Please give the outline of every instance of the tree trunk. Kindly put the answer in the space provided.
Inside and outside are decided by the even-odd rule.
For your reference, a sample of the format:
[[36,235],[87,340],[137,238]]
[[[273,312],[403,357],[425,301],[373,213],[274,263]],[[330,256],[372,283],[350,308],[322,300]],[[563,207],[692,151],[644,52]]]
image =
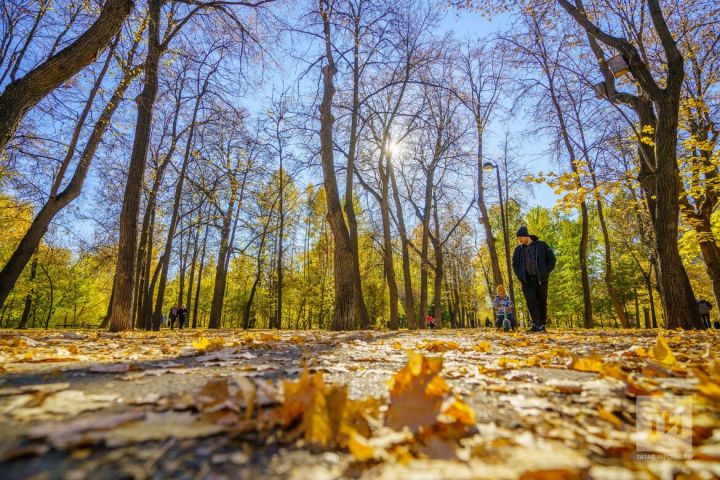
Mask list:
[[133,0],[107,0],[97,20],[71,44],[29,72],[23,77],[8,84],[0,96],[0,151],[4,150],[21,121],[30,109],[51,92],[95,60],[100,53],[111,41],[120,30],[123,23],[134,7]]
[[369,328],[369,317],[362,293],[362,284],[361,280],[358,233],[358,226],[353,201],[353,175],[357,146],[358,121],[360,112],[360,100],[359,96],[360,80],[360,68],[359,64],[361,36],[362,1],[360,2],[358,10],[354,18],[353,76],[353,90],[350,132],[347,161],[346,176],[346,185],[344,203],[344,208],[349,236],[353,267],[352,274],[354,285],[353,309],[356,317],[356,322],[362,329]]
[[435,234],[433,238],[433,247],[435,260],[434,281],[434,297],[433,301],[434,305],[434,316],[439,327],[442,326],[442,290],[444,271],[443,260],[442,243],[440,239],[440,230],[438,212],[437,199],[435,199],[433,208],[435,227]]
[[[182,197],[184,182],[193,146],[195,127],[198,113],[202,99],[206,91],[210,76],[208,75],[205,80],[202,88],[195,98],[195,103],[187,138],[181,167],[176,185],[171,220],[168,229],[165,247],[165,252],[161,261],[163,266],[160,278],[153,317],[153,330],[159,331],[162,315],[162,310],[170,258],[172,253],[172,248],[178,221],[180,204]],[[182,297],[184,285],[181,282],[179,296]],[[184,271],[180,273],[184,276]]]
[[335,292],[332,330],[350,330],[356,328],[355,315],[356,284],[354,275],[355,267],[350,236],[344,217],[339,195],[333,155],[333,125],[335,120],[332,111],[332,104],[335,91],[333,80],[336,70],[332,52],[331,31],[329,13],[321,4],[320,13],[322,17],[325,40],[325,55],[327,64],[322,68],[323,84],[323,92],[320,107],[320,153],[326,197],[327,216],[334,240],[334,276]]
[[496,239],[492,232],[492,228],[486,206],[484,196],[485,189],[483,180],[483,131],[479,121],[476,121],[476,125],[478,140],[477,165],[477,181],[478,195],[477,202],[480,213],[480,220],[483,226],[484,231],[491,263],[491,269],[495,286],[504,284],[496,247]]
[[229,234],[231,218],[228,218],[232,215],[233,207],[230,206],[223,220],[223,226],[221,230],[221,241],[218,255],[210,316],[208,327],[216,329],[221,327],[221,318],[223,309],[226,283],[227,279],[226,258],[229,248]]
[[37,252],[35,252],[31,266],[30,278],[29,279],[31,286],[30,290],[26,296],[25,303],[21,319],[18,326],[18,329],[23,329],[27,328],[27,324],[33,303],[34,291],[34,282],[36,275],[38,260]]
[[162,51],[160,43],[160,27],[162,0],[149,0],[149,32],[148,49],[145,65],[145,83],[142,91],[137,99],[137,116],[134,141],[120,216],[118,259],[115,276],[116,288],[109,331],[120,331],[129,330],[132,326],[132,318],[137,247],[137,225],[144,175],[147,151],[150,139],[154,103],[157,95],[159,62]]
[[[381,182],[381,212],[383,231],[383,248],[384,270],[389,292],[390,312],[389,328],[396,331],[399,327],[398,306],[398,290],[393,260],[392,243],[392,237],[389,207],[389,195],[390,183],[389,178],[390,158],[385,155],[381,152],[378,166]],[[387,166],[383,167],[383,162],[386,162]]]
[[[197,258],[199,251],[199,231],[196,230],[193,238],[192,255],[190,265],[190,270],[188,276],[188,287],[186,295],[181,289],[181,295],[185,294],[185,303],[189,312],[192,312],[192,296],[195,274],[197,265]],[[190,318],[188,318],[188,328],[190,325]],[[199,220],[201,220],[201,216]]]
[[[706,266],[706,270],[711,281],[716,305],[720,305],[720,251],[708,224],[695,227],[698,232],[698,241]],[[706,233],[707,237],[703,237],[703,233]]]
[[112,307],[115,291],[115,284],[113,281],[113,285],[111,289],[111,295],[110,300],[108,304],[108,309],[106,314],[104,318],[99,327],[101,329],[107,328],[109,324],[109,320],[111,316],[112,311]]
[[415,309],[414,294],[412,286],[412,278],[410,265],[409,242],[405,225],[403,212],[393,166],[391,161],[388,166],[388,172],[391,182],[398,224],[398,229],[400,234],[402,254],[403,275],[404,287],[404,307],[407,319],[408,329],[418,329],[418,324]]
[[279,330],[282,326],[282,313],[283,291],[283,246],[284,224],[284,179],[282,151],[280,149],[280,171],[279,180],[280,184],[279,193],[279,222],[278,243],[277,264],[276,268],[277,276],[277,303],[275,315],[275,328]]
[[584,311],[583,309],[584,328],[593,328],[592,309],[592,301],[587,261],[587,255],[589,236],[589,220],[586,202],[583,200],[580,205],[581,211],[581,238],[579,248],[580,271],[582,284]]
[[210,215],[210,210],[208,216],[208,223],[206,224],[203,239],[202,249],[198,271],[198,277],[196,289],[195,294],[195,299],[193,309],[193,313],[192,328],[197,328],[197,316],[199,305],[199,300],[201,288],[202,280],[202,276],[204,267],[206,251],[207,241],[207,237],[209,229]]
[[[614,283],[612,262],[610,237],[605,219],[603,205],[598,192],[596,191],[595,194],[598,217],[603,237],[605,261],[605,282],[609,298],[616,316],[618,317],[623,328],[628,328],[629,324],[628,319],[621,305],[614,287]],[[594,187],[597,191],[597,183],[594,168],[591,172]]]
[[692,288],[678,250],[678,233],[680,181],[676,158],[679,96],[668,93],[663,101],[659,102],[655,140],[655,149],[657,160],[657,208],[654,220],[658,258],[658,281],[661,286],[661,298],[667,328],[701,328],[702,324]]

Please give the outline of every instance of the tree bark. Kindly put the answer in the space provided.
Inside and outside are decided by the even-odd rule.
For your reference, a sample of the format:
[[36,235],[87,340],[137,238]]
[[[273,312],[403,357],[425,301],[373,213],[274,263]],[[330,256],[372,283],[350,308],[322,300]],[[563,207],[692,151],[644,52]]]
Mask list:
[[414,329],[418,328],[417,320],[415,309],[414,294],[412,286],[412,278],[410,265],[409,242],[404,220],[404,215],[400,199],[399,192],[392,162],[388,166],[388,172],[391,182],[396,211],[396,215],[401,242],[403,272],[404,290],[404,307],[408,324],[408,329]]
[[[170,258],[179,216],[180,203],[182,196],[184,182],[193,147],[194,135],[198,113],[202,99],[206,91],[210,76],[209,74],[205,79],[202,87],[196,97],[187,138],[181,167],[176,184],[171,220],[168,229],[165,247],[165,252],[161,260],[162,264],[162,270],[160,278],[153,317],[153,330],[158,331],[160,327],[162,316],[162,310]],[[184,286],[181,281],[179,296],[182,297]]]
[[36,274],[38,262],[38,255],[36,251],[31,264],[30,278],[29,279],[31,286],[30,290],[26,296],[25,301],[24,307],[21,319],[18,326],[18,329],[23,329],[27,328],[27,324],[33,303],[34,295],[34,281],[36,277]]
[[480,121],[476,120],[477,138],[478,143],[477,160],[477,179],[478,197],[477,202],[480,213],[480,219],[484,230],[491,263],[491,267],[494,283],[496,287],[504,284],[498,256],[496,246],[496,239],[493,233],[484,197],[485,187],[484,188],[483,151],[483,129]]
[[332,330],[350,330],[356,327],[355,311],[356,287],[354,275],[355,261],[354,263],[350,235],[343,214],[337,183],[335,168],[333,147],[333,125],[335,120],[331,110],[335,90],[333,78],[337,70],[333,59],[331,38],[330,13],[326,8],[325,0],[320,0],[319,7],[324,32],[326,65],[322,68],[323,92],[320,107],[320,153],[326,199],[327,215],[334,241],[334,277],[335,291]]
[[142,190],[147,152],[150,139],[154,103],[157,95],[159,62],[162,52],[160,41],[160,25],[163,0],[149,0],[149,30],[148,49],[145,65],[145,85],[137,100],[137,116],[134,140],[119,223],[119,236],[118,259],[115,276],[116,289],[110,322],[110,331],[118,331],[129,330],[132,326],[132,318],[137,247],[137,223]]
[[[381,182],[381,212],[383,231],[383,250],[384,270],[389,292],[390,312],[389,328],[396,331],[399,327],[398,304],[398,289],[394,266],[392,247],[392,237],[390,217],[390,206],[389,193],[390,187],[389,172],[391,160],[381,150],[378,166]],[[382,165],[385,161],[386,166]]]
[[202,249],[198,271],[198,277],[196,289],[195,294],[195,299],[193,309],[193,313],[192,328],[197,328],[197,315],[198,311],[202,280],[202,276],[204,267],[206,253],[207,239],[209,228],[210,217],[211,215],[209,210],[208,214],[208,218],[203,237]]
[[23,77],[8,84],[0,97],[0,151],[4,150],[22,120],[29,110],[52,91],[95,60],[101,51],[111,42],[134,7],[133,0],[107,0],[97,20],[71,44],[48,59]]

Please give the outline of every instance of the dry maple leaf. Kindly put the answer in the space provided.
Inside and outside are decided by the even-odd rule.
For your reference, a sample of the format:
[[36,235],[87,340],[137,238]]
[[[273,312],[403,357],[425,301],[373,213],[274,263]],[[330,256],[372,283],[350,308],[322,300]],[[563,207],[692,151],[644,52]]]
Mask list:
[[441,411],[444,398],[451,391],[439,373],[442,368],[442,358],[427,358],[417,352],[408,352],[408,364],[394,376],[391,381],[390,402],[384,424],[396,430],[401,430],[407,426],[412,432],[416,432],[419,428],[432,425],[437,422],[437,418]]

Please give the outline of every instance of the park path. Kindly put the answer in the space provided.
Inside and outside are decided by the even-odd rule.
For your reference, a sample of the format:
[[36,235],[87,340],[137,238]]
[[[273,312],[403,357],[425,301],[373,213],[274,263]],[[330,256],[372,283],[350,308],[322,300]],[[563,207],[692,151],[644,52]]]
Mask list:
[[[345,333],[309,332],[168,331],[115,334],[92,331],[0,331],[0,432],[2,478],[295,478],[454,478],[672,478],[678,471],[695,478],[720,477],[720,336],[717,332],[661,332],[646,330],[551,331],[545,334],[507,333],[484,329],[407,332],[366,331]],[[676,415],[670,423],[690,418],[693,428],[653,443],[642,425],[638,430],[639,406],[669,405]],[[363,417],[363,426],[318,428],[319,418],[330,425],[338,407]]]

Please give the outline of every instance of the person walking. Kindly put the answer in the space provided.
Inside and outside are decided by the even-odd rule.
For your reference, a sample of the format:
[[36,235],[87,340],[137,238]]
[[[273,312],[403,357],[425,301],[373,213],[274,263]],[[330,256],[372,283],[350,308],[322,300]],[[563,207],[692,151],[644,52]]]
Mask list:
[[179,329],[183,329],[183,326],[187,323],[188,317],[189,312],[188,311],[185,304],[182,304],[179,310],[178,311]]
[[518,244],[514,251],[512,260],[513,270],[521,284],[526,303],[532,322],[531,332],[542,332],[546,330],[547,316],[547,301],[549,276],[556,264],[556,259],[553,250],[543,241],[539,240],[537,236],[530,234],[526,226],[522,226],[516,233]]
[[710,311],[713,306],[710,302],[706,300],[701,296],[697,300],[698,309],[700,314],[704,329],[710,329]]
[[169,312],[169,321],[170,329],[172,330],[174,326],[174,324],[178,317],[178,308],[177,304],[174,304],[171,308]]

